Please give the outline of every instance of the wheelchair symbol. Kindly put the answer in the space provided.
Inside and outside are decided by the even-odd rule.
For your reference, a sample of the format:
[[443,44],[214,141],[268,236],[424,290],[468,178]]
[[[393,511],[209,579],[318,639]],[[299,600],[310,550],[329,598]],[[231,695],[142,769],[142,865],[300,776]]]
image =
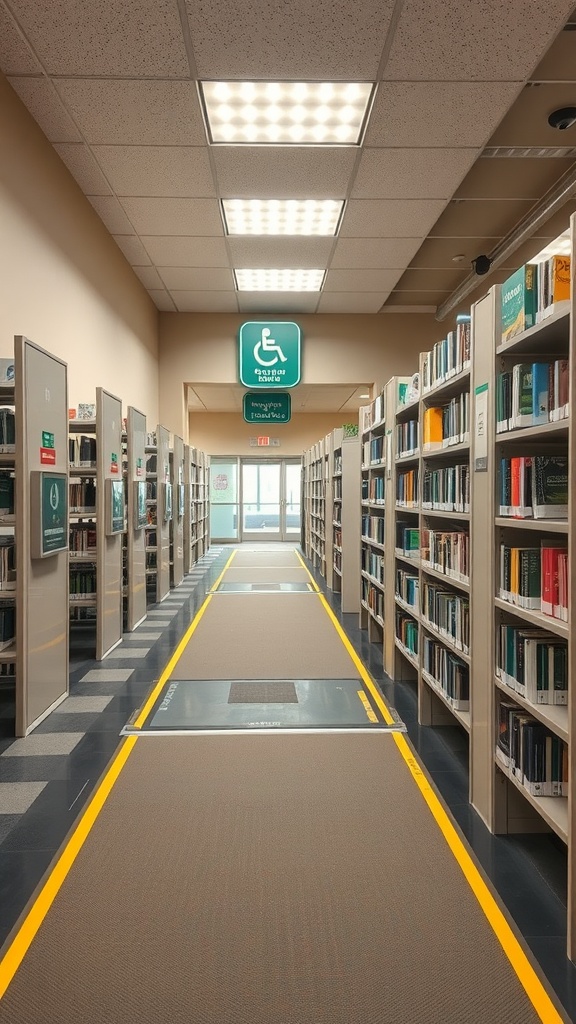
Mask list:
[[[270,335],[271,331],[267,328],[263,328],[261,334],[261,338],[254,347],[254,358],[260,365],[268,367],[274,366],[279,360],[286,363],[287,359],[281,348]],[[260,351],[264,353],[275,353],[272,359],[265,359],[260,356]]]

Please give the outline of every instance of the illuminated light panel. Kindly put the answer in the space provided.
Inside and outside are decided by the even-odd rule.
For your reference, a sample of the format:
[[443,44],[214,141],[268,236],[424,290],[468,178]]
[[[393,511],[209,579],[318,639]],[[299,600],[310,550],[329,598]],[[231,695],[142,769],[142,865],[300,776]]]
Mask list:
[[208,126],[210,141],[215,144],[311,145],[359,145],[374,89],[374,83],[204,82],[199,84]]
[[325,274],[325,269],[234,269],[237,291],[267,291],[280,292],[284,291],[307,292],[320,292]]
[[335,236],[341,216],[344,204],[343,200],[234,200],[224,199],[222,203],[227,235],[272,235]]

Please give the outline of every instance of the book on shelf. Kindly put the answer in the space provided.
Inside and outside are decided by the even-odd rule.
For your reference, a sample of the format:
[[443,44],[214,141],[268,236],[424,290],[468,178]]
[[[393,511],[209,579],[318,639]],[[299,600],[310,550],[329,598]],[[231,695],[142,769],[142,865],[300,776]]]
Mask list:
[[533,264],[527,264],[520,268],[503,283],[501,293],[501,334],[502,342],[506,342],[533,326],[536,321],[537,295],[537,266]]
[[95,554],[97,549],[97,533],[95,527],[82,524],[71,526],[69,536],[69,544],[70,554],[83,555]]
[[558,422],[569,417],[569,365],[567,359],[559,359],[554,361],[516,364],[513,369],[499,372],[496,383],[496,432],[501,433],[521,427],[537,426],[547,422]]
[[375,586],[368,580],[364,576],[361,579],[361,600],[368,608],[376,618],[382,620],[384,616],[384,594],[383,590]]
[[418,420],[411,420],[396,425],[396,451],[397,457],[405,457],[414,454],[418,449],[419,445]]
[[534,704],[566,705],[568,692],[568,658],[567,641],[541,629],[520,627],[509,623],[502,623],[499,628],[497,651],[497,675],[503,683]]
[[398,385],[398,409],[402,409],[403,406],[412,404],[418,400],[420,396],[420,376],[419,372],[415,372],[410,379],[408,383],[400,382]]
[[374,476],[369,480],[368,495],[368,500],[375,503],[384,504],[385,498],[385,480],[383,476]]
[[385,530],[385,520],[383,516],[377,516],[365,514],[362,517],[362,536],[375,542],[382,545],[384,544]]
[[405,614],[397,608],[395,620],[396,628],[396,637],[407,651],[414,657],[418,657],[419,631],[418,623],[412,618]]
[[14,474],[10,472],[2,472],[0,475],[0,515],[5,516],[14,514]]
[[419,499],[418,480],[419,482],[419,469],[416,467],[409,470],[398,471],[396,477],[396,501],[398,505],[406,507],[417,507]]
[[427,451],[441,448],[443,439],[443,411],[442,407],[429,407],[424,410],[423,417],[423,450]]
[[468,513],[470,509],[470,472],[468,463],[436,469],[424,468],[422,479],[422,509],[464,513]]
[[557,305],[570,299],[571,277],[571,256],[563,254],[557,254],[538,264],[538,305],[536,317],[536,322],[540,322],[552,313]]
[[15,414],[13,409],[9,407],[0,407],[0,447],[3,447],[8,454],[14,450],[15,442]]
[[96,466],[96,439],[94,436],[80,435],[73,435],[68,438],[70,467],[81,468],[91,468]]
[[450,651],[439,641],[424,635],[423,640],[422,669],[442,691],[451,707],[458,711],[468,711],[470,707],[469,674],[468,665]]
[[16,589],[16,551],[14,538],[10,536],[0,536],[0,590],[5,591],[12,591]]
[[384,585],[384,559],[383,555],[372,551],[368,548],[363,548],[361,558],[361,564],[362,570],[375,579],[381,584]]
[[396,525],[396,543],[395,545],[397,553],[404,555],[405,557],[416,558],[420,557],[420,530],[411,526],[408,523],[397,520]]
[[463,653],[468,654],[469,650],[470,618],[470,604],[468,598],[447,589],[441,584],[425,580],[423,585],[422,606],[423,614],[428,624],[432,626],[446,639],[453,642]]
[[469,583],[470,548],[468,532],[463,530],[443,530],[421,529],[421,554],[423,565],[431,568],[464,583]]
[[423,394],[470,367],[471,349],[470,345],[471,333],[471,318],[469,314],[459,314],[455,330],[449,332],[446,338],[436,343],[431,351],[424,355],[422,363],[422,388]]
[[396,568],[396,596],[406,604],[412,606],[416,611],[419,607],[419,576],[406,570],[401,568]]
[[0,650],[4,650],[14,642],[16,630],[16,609],[14,604],[2,603],[0,606]]
[[80,600],[85,597],[91,597],[96,595],[96,589],[97,577],[95,568],[81,566],[71,565],[69,576],[70,600]]
[[96,486],[94,480],[85,480],[81,482],[71,482],[69,486],[69,494],[70,512],[76,514],[88,510],[92,512],[96,512]]
[[500,582],[499,597],[508,603],[527,610],[540,611],[547,616],[568,622],[568,551],[566,547],[556,546],[554,542],[543,540],[540,546],[524,547],[513,547],[503,543],[500,547]]
[[568,795],[568,748],[564,741],[522,708],[510,701],[500,699],[498,711],[496,756],[498,760],[519,783],[534,797],[548,796],[559,797]]
[[530,456],[503,457],[500,461],[499,494],[499,515],[514,518],[555,519],[566,519],[568,514],[568,461],[566,456],[558,455],[536,455]]

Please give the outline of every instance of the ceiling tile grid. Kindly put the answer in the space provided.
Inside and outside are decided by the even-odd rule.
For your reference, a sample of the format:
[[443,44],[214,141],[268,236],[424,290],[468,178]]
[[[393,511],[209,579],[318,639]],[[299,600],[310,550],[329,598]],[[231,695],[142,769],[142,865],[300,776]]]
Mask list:
[[[576,145],[546,124],[549,110],[572,101],[576,82],[576,33],[560,31],[572,12],[573,0],[532,0],[529,13],[521,0],[480,0],[472,7],[450,0],[402,0],[358,0],[352,8],[346,0],[294,0],[289,5],[270,0],[216,0],[209,6],[201,0],[103,0],[91,7],[67,0],[0,0],[0,67],[74,177],[159,308],[166,310],[268,312],[380,312],[382,307],[429,306],[443,299],[467,273],[478,250],[490,251],[572,165],[574,156],[561,156],[559,144]],[[377,82],[376,93],[361,146],[209,145],[199,93],[199,79],[238,81]],[[338,236],[225,236],[219,199],[345,199],[346,205]],[[321,293],[236,293],[233,269],[327,269]],[[489,160],[481,156],[485,147],[507,155]]]

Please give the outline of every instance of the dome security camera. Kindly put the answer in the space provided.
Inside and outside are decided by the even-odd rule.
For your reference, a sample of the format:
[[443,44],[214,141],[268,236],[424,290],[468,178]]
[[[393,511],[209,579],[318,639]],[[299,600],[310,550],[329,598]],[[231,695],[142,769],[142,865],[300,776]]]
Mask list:
[[571,107],[560,108],[552,112],[548,118],[548,123],[550,126],[559,130],[565,130],[573,126],[576,122],[576,106],[569,106]]
[[493,261],[487,255],[481,254],[472,261],[472,265],[476,274],[480,276],[487,274]]

